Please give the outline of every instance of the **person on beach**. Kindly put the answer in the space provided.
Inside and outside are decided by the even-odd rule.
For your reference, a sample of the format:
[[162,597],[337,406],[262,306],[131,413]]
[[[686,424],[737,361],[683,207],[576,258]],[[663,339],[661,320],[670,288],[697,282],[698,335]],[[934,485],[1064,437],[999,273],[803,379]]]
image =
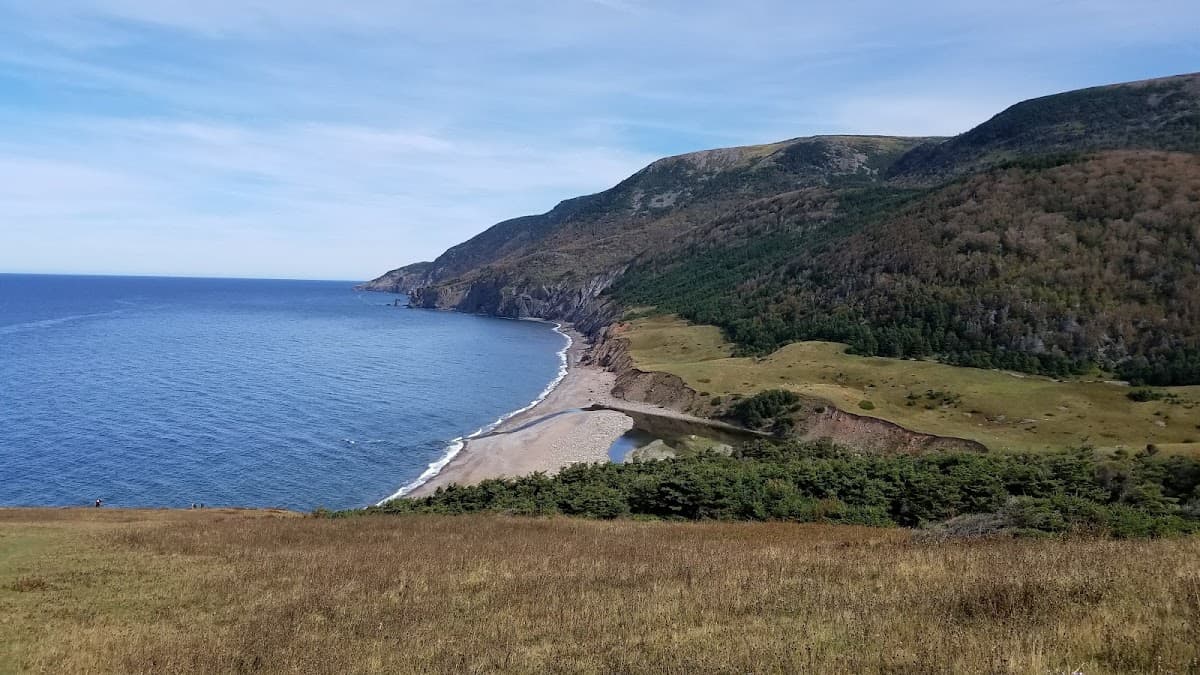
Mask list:
[[97,498],[94,505],[97,509],[98,508],[102,506],[102,499],[98,498]]

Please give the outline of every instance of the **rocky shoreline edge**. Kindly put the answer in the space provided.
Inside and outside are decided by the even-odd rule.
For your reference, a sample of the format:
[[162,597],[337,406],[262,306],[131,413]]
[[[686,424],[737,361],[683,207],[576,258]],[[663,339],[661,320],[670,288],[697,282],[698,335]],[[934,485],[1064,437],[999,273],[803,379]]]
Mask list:
[[[540,400],[463,439],[455,439],[461,445],[428,469],[421,477],[387,499],[424,496],[452,484],[472,484],[487,479],[525,475],[536,472],[552,474],[571,464],[609,461],[608,449],[636,424],[631,415],[698,425],[715,424],[702,413],[703,401],[699,393],[674,374],[639,369],[630,353],[629,340],[621,334],[624,326],[618,319],[597,327],[591,320],[585,332],[570,322],[527,317],[531,320],[553,323],[571,341],[563,355],[565,371]],[[986,452],[987,448],[973,441],[925,434],[876,418],[855,414],[826,403],[822,412],[808,417],[797,430],[796,437],[809,440],[824,438],[866,451],[912,453],[940,449],[953,449]],[[465,310],[459,307],[436,308],[409,305],[415,309]],[[590,318],[605,312],[586,311]],[[396,290],[382,289],[359,287],[363,290]],[[485,311],[475,313],[498,316]]]

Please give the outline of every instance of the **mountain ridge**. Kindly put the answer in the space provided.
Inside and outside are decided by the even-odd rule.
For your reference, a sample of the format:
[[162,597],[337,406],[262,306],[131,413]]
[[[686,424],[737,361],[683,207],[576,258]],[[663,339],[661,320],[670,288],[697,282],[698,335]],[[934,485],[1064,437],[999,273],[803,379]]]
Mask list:
[[600,315],[589,321],[585,306],[599,297],[635,257],[648,249],[666,247],[672,239],[743,203],[792,190],[825,184],[832,180],[876,181],[892,160],[929,138],[836,135],[795,138],[775,143],[691,152],[658,159],[606,191],[562,201],[546,213],[502,221],[469,240],[449,249],[435,260],[397,268],[359,287],[363,289],[408,293],[415,306],[447,308],[509,316],[586,321],[585,329],[606,323]]
[[919,147],[892,165],[890,177],[908,182],[929,182],[991,167],[998,163],[1028,155],[1120,149],[1142,149],[1200,152],[1200,114],[1195,105],[1196,97],[1200,96],[1200,74],[1186,74],[1098,86],[1035,98],[1017,103],[964,133],[937,144]]
[[[1200,380],[1200,310],[1172,295],[1170,288],[1193,289],[1200,274],[1196,180],[1200,150],[1200,73],[1079,90],[1023,101],[956,137],[813,136],[759,145],[692,152],[656,160],[607,191],[563,201],[545,214],[503,221],[429,262],[397,268],[362,287],[408,293],[414,306],[578,322],[584,332],[599,331],[636,303],[722,327],[734,341],[753,353],[800,338],[848,341],[864,354],[935,356],[957,363],[1049,373],[1076,372],[1096,364],[1142,380],[1168,383],[1166,363],[1187,381]],[[991,220],[958,217],[978,203],[970,193],[946,197],[963,186],[987,193]],[[1107,306],[1087,308],[1070,298],[1085,297],[1084,278],[1100,284]],[[1056,279],[1065,293],[1050,295],[1034,286],[1053,278],[1032,256],[1067,271]],[[918,271],[949,259],[976,276],[948,269],[935,279]],[[1141,280],[1156,254],[1170,274]],[[895,252],[911,252],[898,276]],[[1106,195],[1097,185],[1106,180],[1116,192]],[[904,225],[915,211],[924,225]],[[1026,194],[1020,205],[1004,189]]]

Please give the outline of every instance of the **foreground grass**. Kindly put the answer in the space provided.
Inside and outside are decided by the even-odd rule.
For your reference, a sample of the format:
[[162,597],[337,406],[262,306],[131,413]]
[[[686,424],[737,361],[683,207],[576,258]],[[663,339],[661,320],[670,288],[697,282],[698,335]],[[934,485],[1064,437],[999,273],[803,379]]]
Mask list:
[[[716,327],[690,325],[676,318],[640,318],[626,325],[624,335],[630,340],[632,356],[639,368],[676,374],[693,388],[717,396],[754,393],[766,389],[783,388],[824,399],[847,411],[885,419],[920,432],[974,439],[995,450],[1046,450],[1090,444],[1100,448],[1141,448],[1151,442],[1170,452],[1200,452],[1200,386],[1158,388],[1176,394],[1181,402],[1154,401],[1139,404],[1128,399],[1129,387],[1102,382],[1058,381],[1042,377],[945,365],[936,362],[855,356],[845,353],[845,345],[825,342],[804,342],[788,345],[764,358],[731,358],[732,349]],[[945,392],[961,397],[950,406],[924,397],[927,391]],[[861,401],[870,401],[873,408],[868,412],[860,408]]]
[[920,543],[904,531],[812,525],[705,523],[684,524],[468,517],[370,517],[338,519],[268,517],[253,513],[251,512],[0,511],[0,671],[180,672],[549,671],[596,672],[1067,672],[1190,671],[1200,666],[1200,539],[1148,541],[1008,540],[965,543]]

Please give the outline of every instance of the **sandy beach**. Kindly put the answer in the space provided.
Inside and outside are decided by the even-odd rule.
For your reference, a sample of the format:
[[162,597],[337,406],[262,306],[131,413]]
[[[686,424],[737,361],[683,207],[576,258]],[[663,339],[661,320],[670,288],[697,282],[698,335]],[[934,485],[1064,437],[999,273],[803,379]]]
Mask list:
[[615,381],[615,375],[597,367],[579,363],[589,345],[585,338],[566,326],[563,330],[573,340],[567,355],[567,373],[555,389],[538,405],[506,421],[490,433],[471,440],[440,473],[407,495],[417,497],[431,493],[438,487],[453,483],[470,484],[488,478],[523,475],[538,471],[553,473],[572,463],[607,461],[609,446],[633,426],[633,420],[616,410],[585,411],[579,410],[595,404],[608,405],[628,405],[610,395]]

